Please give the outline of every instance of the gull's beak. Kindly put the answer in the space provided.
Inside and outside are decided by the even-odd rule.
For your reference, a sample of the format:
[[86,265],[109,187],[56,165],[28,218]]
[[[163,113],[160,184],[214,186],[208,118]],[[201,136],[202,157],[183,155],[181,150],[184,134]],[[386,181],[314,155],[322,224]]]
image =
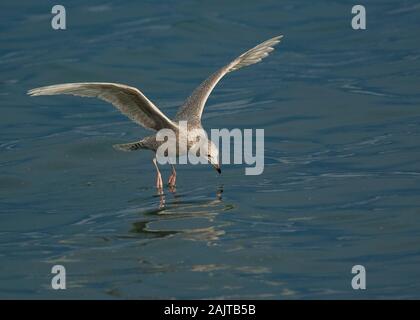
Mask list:
[[212,160],[209,155],[208,160],[209,162],[218,173],[221,174],[221,172],[220,165],[218,163],[214,163],[210,160]]
[[219,165],[217,164],[215,165],[213,165],[213,166],[218,173],[221,174],[221,170]]

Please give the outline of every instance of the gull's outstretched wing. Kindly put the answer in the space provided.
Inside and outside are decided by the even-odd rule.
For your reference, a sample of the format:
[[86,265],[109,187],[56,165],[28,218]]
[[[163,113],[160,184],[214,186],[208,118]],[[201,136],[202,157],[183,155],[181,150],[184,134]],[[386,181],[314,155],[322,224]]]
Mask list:
[[120,84],[112,83],[102,83],[88,82],[86,83],[72,83],[52,85],[33,89],[28,91],[28,94],[32,96],[48,95],[69,94],[84,97],[95,97],[111,103],[125,115],[135,122],[147,128],[157,130],[164,128],[174,129],[178,126],[166,116],[149,100],[136,88]]
[[202,83],[194,91],[179,110],[174,120],[186,120],[193,123],[198,121],[199,122],[206,102],[212,90],[223,76],[228,73],[239,69],[246,66],[260,62],[264,58],[268,56],[270,52],[274,50],[273,47],[280,42],[283,37],[284,36],[280,35],[264,42],[244,53],[227,65],[220,69],[209,77]]

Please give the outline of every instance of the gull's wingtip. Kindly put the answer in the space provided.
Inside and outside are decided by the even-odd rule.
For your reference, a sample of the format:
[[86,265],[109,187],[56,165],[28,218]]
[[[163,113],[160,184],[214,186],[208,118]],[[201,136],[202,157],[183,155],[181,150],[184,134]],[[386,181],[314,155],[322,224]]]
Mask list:
[[62,91],[67,87],[67,83],[66,85],[54,85],[39,87],[28,90],[27,93],[29,96],[33,96],[52,95],[61,93],[65,93]]
[[36,96],[40,95],[41,88],[33,88],[35,89],[31,89],[27,91],[27,95],[32,96]]
[[274,43],[272,44],[276,44],[279,43],[284,37],[284,35],[279,35],[277,36],[276,36],[272,38],[269,40],[267,41]]
[[243,67],[251,65],[259,62],[266,57],[274,50],[274,46],[278,44],[284,36],[282,35],[278,35],[263,42],[242,54],[232,62],[228,66],[227,72],[235,71]]

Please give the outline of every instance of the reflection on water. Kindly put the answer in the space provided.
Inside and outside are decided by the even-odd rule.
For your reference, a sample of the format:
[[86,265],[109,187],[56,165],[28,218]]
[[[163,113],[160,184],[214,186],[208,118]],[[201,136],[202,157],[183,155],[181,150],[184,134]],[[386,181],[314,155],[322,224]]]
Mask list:
[[[210,224],[214,224],[214,219],[218,214],[228,210],[233,209],[233,205],[223,204],[222,200],[223,186],[219,186],[215,194],[215,200],[194,200],[196,201],[183,200],[186,196],[172,192],[171,194],[172,198],[169,204],[166,203],[166,196],[162,191],[158,195],[159,199],[159,204],[158,208],[142,212],[142,208],[139,208],[138,214],[142,214],[146,220],[137,221],[133,223],[133,228],[129,231],[143,237],[156,237],[160,238],[169,237],[176,234],[182,235],[184,239],[204,241],[217,241],[221,235],[225,234],[221,225],[217,226],[211,225],[207,227],[199,227],[203,224],[203,220]],[[192,226],[187,228],[188,224]]]

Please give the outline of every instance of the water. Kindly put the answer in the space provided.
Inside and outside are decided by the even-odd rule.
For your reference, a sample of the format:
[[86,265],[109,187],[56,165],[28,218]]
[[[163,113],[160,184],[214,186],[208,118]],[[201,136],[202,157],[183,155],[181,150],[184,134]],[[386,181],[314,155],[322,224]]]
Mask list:
[[[350,26],[352,1],[326,1],[299,3],[292,1],[241,1],[198,3],[191,1],[175,2],[73,1],[67,5],[67,31],[53,31],[50,26],[51,1],[2,1],[0,13],[0,134],[0,298],[241,298],[276,299],[375,298],[420,298],[420,163],[420,93],[420,53],[419,46],[420,8],[416,1],[367,2],[367,31],[354,31]],[[138,87],[167,114],[173,117],[182,101],[206,76],[255,44],[281,33],[286,36],[275,52],[263,62],[224,77],[211,96],[205,112],[205,128],[265,128],[265,170],[262,176],[244,176],[244,165],[225,165],[220,177],[208,166],[179,166],[177,192],[158,197],[154,188],[154,172],[150,152],[120,153],[110,146],[135,140],[150,133],[129,121],[111,106],[99,100],[57,96],[32,98],[25,95],[29,88],[61,82],[90,81],[120,82]],[[51,269],[57,263],[67,267],[67,290],[57,292],[50,288]],[[353,291],[351,268],[360,263],[367,270],[367,291]],[[171,168],[163,167],[162,172],[167,180]]]

